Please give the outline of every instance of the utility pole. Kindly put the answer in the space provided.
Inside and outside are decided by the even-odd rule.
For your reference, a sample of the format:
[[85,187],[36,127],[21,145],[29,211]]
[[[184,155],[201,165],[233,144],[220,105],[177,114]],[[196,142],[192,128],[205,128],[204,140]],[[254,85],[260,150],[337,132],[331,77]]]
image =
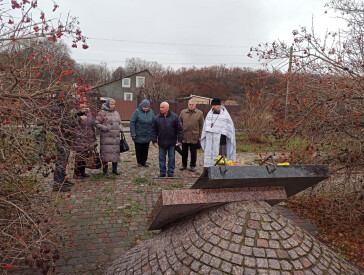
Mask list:
[[293,46],[291,46],[290,49],[289,64],[288,71],[288,75],[286,91],[286,95],[285,110],[285,115],[284,122],[286,123],[287,120],[288,106],[289,93],[290,87],[291,76],[292,64]]

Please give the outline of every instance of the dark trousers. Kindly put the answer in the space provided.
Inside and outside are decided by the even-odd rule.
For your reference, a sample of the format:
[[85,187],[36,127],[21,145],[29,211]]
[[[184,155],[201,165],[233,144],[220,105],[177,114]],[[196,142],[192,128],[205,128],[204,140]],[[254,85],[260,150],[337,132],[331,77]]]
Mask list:
[[135,143],[135,147],[137,163],[142,164],[142,165],[146,164],[147,158],[148,160],[149,143],[141,143],[133,142]]
[[[103,162],[103,172],[105,175],[108,171],[108,162]],[[118,162],[112,162],[112,170],[113,172],[117,172],[117,170]]]
[[182,143],[182,163],[183,167],[187,167],[188,157],[188,150],[190,150],[191,157],[190,164],[191,167],[196,167],[197,153],[196,144],[188,143]]
[[86,164],[86,159],[88,156],[88,151],[82,151],[80,152],[76,152],[75,165],[74,174],[78,176],[81,176],[85,174]]
[[61,144],[56,144],[57,156],[56,160],[56,164],[54,172],[54,183],[59,184],[64,182],[66,177],[66,169],[70,152],[69,148],[68,146],[64,144],[60,145]]
[[221,155],[226,156],[227,154],[226,148],[226,144],[220,144],[219,151],[219,155]]

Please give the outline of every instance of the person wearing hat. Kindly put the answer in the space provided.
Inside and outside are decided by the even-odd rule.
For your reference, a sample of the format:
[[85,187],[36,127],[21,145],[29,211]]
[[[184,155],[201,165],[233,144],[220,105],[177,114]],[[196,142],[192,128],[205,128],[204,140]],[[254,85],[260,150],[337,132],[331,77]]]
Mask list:
[[137,165],[140,167],[148,167],[147,161],[148,157],[149,145],[151,141],[151,132],[152,126],[154,119],[154,114],[150,106],[150,102],[145,98],[139,105],[137,109],[134,112],[131,118],[130,123],[130,131],[132,139],[134,142],[136,155]]
[[236,161],[236,148],[235,129],[234,124],[226,108],[221,105],[221,100],[218,98],[214,98],[211,102],[211,109],[208,113],[205,119],[204,126],[202,131],[201,140],[201,146],[204,151],[204,168],[214,166],[215,162],[214,160],[220,155],[224,156],[229,160]]
[[53,191],[58,192],[67,192],[71,191],[71,186],[75,185],[75,183],[70,181],[67,175],[67,168],[70,152],[74,138],[74,129],[77,118],[71,111],[70,105],[74,104],[73,99],[67,91],[60,90],[55,93],[54,98],[56,102],[51,107],[51,115],[53,119],[52,124],[52,132],[55,143],[56,155],[56,161],[54,170],[53,185]]
[[97,145],[97,141],[94,124],[94,120],[91,113],[91,109],[88,107],[86,98],[81,98],[77,100],[76,107],[71,112],[77,115],[77,119],[76,124],[74,130],[74,141],[73,148],[76,154],[75,159],[74,178],[79,179],[83,179],[91,176],[86,173],[86,160],[89,154],[89,152],[94,150]]
[[116,175],[121,175],[117,170],[118,164],[120,157],[120,137],[123,132],[122,125],[119,113],[115,110],[116,104],[115,99],[108,98],[104,104],[102,104],[102,108],[95,120],[95,127],[100,130],[100,149],[101,157],[103,164],[103,172],[104,176],[108,175],[108,162],[112,162],[112,173]]

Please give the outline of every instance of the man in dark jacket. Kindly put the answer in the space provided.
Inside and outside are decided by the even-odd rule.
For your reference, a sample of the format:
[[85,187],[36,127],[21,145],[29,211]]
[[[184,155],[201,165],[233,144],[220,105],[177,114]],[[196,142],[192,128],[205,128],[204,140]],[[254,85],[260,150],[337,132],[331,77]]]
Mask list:
[[56,158],[56,163],[54,171],[53,191],[67,192],[71,190],[71,186],[75,184],[68,180],[66,173],[71,144],[74,138],[75,116],[70,114],[70,110],[69,106],[71,99],[67,91],[57,91],[55,98],[57,101],[57,103],[51,107],[51,112],[53,119],[54,126],[53,129],[53,134],[57,153]]
[[[160,114],[156,116],[152,126],[152,130],[151,132],[153,145],[157,148],[159,148],[159,155],[160,177],[166,177],[166,171],[169,177],[174,177],[175,161],[175,150],[176,142],[181,145],[183,138],[183,129],[180,121],[178,115],[170,111],[169,110],[169,104],[166,102],[162,102],[160,105]],[[166,156],[168,152],[168,172],[166,170]]]

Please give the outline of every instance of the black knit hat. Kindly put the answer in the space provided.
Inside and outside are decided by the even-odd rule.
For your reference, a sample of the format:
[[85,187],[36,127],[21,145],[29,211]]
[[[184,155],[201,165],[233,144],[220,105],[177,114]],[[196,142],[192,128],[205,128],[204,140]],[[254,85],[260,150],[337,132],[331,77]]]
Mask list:
[[221,100],[218,98],[213,98],[211,102],[211,105],[221,105]]

